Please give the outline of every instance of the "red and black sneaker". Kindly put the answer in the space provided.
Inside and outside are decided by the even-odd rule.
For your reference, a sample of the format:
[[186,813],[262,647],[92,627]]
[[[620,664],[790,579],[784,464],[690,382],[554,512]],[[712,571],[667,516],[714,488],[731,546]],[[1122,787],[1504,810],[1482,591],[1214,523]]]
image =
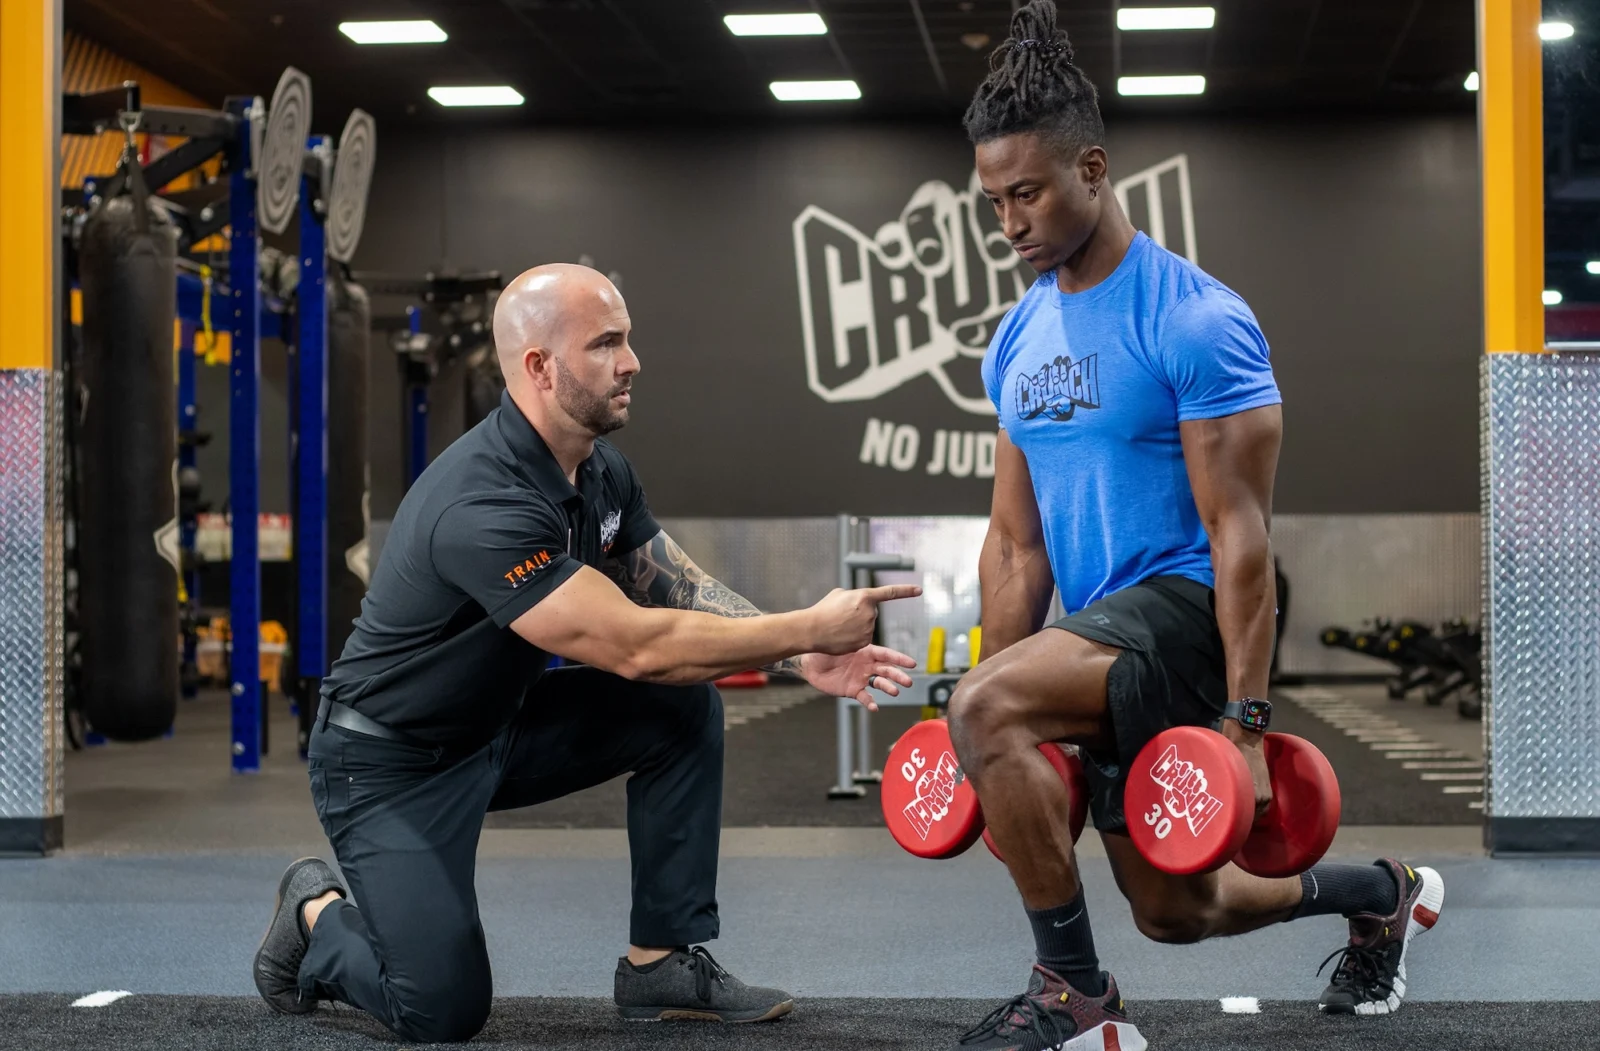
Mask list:
[[1388,868],[1399,884],[1398,907],[1391,915],[1358,914],[1349,918],[1350,942],[1323,961],[1323,967],[1338,958],[1331,980],[1319,1000],[1321,1012],[1363,1015],[1381,1015],[1396,1012],[1406,992],[1405,952],[1412,938],[1436,925],[1445,895],[1442,877],[1433,869],[1425,867],[1414,869],[1389,858],[1376,863]]
[[1105,993],[1093,998],[1074,990],[1062,977],[1036,964],[1027,991],[997,1008],[958,1041],[957,1051],[1145,1051],[1147,1043],[1135,1027],[1128,1022],[1124,1004],[1113,977],[1104,973]]

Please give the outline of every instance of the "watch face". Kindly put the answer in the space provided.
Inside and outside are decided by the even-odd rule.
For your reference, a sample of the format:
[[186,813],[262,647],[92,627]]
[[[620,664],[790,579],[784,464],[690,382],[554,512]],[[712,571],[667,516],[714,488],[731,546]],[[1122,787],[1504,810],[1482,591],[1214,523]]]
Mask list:
[[1260,731],[1265,731],[1270,722],[1271,706],[1269,702],[1255,699],[1247,699],[1242,702],[1240,722],[1244,726]]

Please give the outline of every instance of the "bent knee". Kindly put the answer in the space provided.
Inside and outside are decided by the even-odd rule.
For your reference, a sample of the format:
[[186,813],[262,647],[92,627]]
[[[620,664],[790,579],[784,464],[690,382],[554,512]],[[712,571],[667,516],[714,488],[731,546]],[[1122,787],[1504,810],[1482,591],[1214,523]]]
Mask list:
[[457,1043],[469,1041],[482,1030],[490,1014],[491,994],[488,989],[472,989],[456,987],[418,996],[411,1002],[398,1005],[392,1030],[404,1040],[417,1043]]
[[699,743],[709,745],[720,745],[724,735],[725,718],[723,701],[719,692],[712,684],[699,684],[685,689],[685,725],[688,736]]
[[1191,944],[1204,940],[1210,934],[1211,922],[1206,909],[1200,908],[1184,911],[1167,908],[1153,908],[1141,909],[1135,906],[1132,911],[1136,927],[1143,936],[1155,942],[1166,944]]
[[977,776],[998,757],[1010,751],[1020,751],[1038,744],[1029,735],[1024,707],[1014,693],[1005,689],[1002,678],[981,666],[965,675],[950,700],[948,714],[951,735],[958,759],[969,776]]

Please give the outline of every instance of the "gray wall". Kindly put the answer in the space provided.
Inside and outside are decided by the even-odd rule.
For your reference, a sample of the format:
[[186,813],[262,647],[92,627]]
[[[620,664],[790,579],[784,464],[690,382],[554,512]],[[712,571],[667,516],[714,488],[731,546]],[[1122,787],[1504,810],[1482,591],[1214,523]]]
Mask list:
[[[642,362],[632,425],[616,437],[638,466],[657,512],[670,516],[986,513],[988,479],[927,473],[937,431],[992,433],[993,417],[962,410],[926,373],[861,400],[828,401],[809,389],[794,222],[811,205],[869,238],[901,218],[921,185],[936,180],[962,192],[971,174],[971,152],[955,127],[854,125],[763,130],[473,130],[383,141],[357,267],[389,272],[497,268],[509,275],[538,262],[590,257],[601,270],[620,272]],[[1276,508],[1285,514],[1462,513],[1478,506],[1479,237],[1476,132],[1471,117],[1379,122],[1360,120],[1118,122],[1108,140],[1114,180],[1183,154],[1188,164],[1198,262],[1249,300],[1271,342],[1287,420]],[[374,337],[372,396],[373,517],[387,518],[400,497],[401,449],[395,369],[382,337]],[[884,333],[883,357],[895,330],[893,297],[917,293],[882,266],[865,328]],[[437,382],[432,435],[437,446],[460,432],[460,377],[449,370]],[[886,423],[918,432],[918,454],[901,472],[880,447],[863,458],[864,438]],[[955,390],[978,396],[977,359],[988,330],[960,327],[968,351],[945,367]],[[905,351],[928,350],[929,320],[912,314],[900,322]],[[932,319],[932,326],[1009,302],[1002,272],[997,295]],[[1174,182],[1162,180],[1170,246],[1181,251]],[[282,472],[275,462],[263,465],[264,509],[274,510]],[[830,346],[817,350],[824,378],[839,371]],[[263,390],[263,413],[282,412],[282,398]],[[1148,208],[1136,193],[1132,212],[1148,228]],[[206,413],[209,428],[223,430],[221,409]],[[864,345],[856,344],[844,373],[857,367]],[[853,259],[848,233],[831,236]],[[827,281],[820,252],[809,269]]]

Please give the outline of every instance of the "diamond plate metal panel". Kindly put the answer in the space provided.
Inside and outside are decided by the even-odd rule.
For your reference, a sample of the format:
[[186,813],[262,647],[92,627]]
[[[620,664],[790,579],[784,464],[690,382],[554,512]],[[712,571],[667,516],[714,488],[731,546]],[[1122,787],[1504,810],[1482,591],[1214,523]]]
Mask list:
[[1493,758],[1487,808],[1495,817],[1600,817],[1600,357],[1574,354],[1493,354],[1486,366],[1486,536],[1489,636],[1485,639],[1492,689],[1486,695],[1486,722]]
[[1272,548],[1290,582],[1289,615],[1279,656],[1280,671],[1292,674],[1337,673],[1382,673],[1390,667],[1349,651],[1330,649],[1320,644],[1320,631],[1331,624],[1353,628],[1376,616],[1433,623],[1456,618],[1479,621],[1482,609],[1482,531],[1479,514],[1346,515],[1273,515]]
[[63,654],[63,504],[61,396],[57,374],[47,370],[0,371],[0,818],[59,817],[63,807],[63,733],[62,710]]
[[838,544],[836,519],[831,517],[753,519],[661,518],[660,525],[699,566],[765,611],[786,611],[812,605],[838,585]]

